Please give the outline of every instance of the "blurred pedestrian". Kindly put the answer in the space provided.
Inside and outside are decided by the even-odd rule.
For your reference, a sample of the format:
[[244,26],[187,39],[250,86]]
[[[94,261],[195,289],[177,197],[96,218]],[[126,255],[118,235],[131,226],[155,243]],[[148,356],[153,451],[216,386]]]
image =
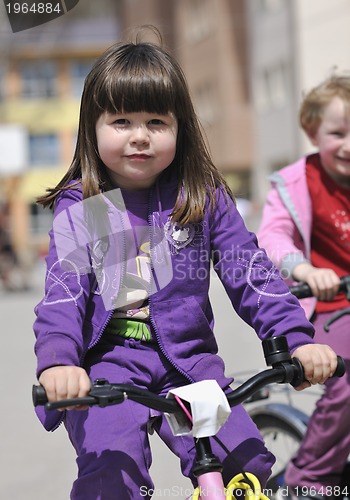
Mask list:
[[9,219],[8,208],[5,203],[1,203],[0,206],[0,280],[5,290],[9,291],[14,289],[14,285],[12,281],[12,273],[13,269],[17,266],[18,262],[16,254],[13,246],[11,241],[11,237],[9,227]]

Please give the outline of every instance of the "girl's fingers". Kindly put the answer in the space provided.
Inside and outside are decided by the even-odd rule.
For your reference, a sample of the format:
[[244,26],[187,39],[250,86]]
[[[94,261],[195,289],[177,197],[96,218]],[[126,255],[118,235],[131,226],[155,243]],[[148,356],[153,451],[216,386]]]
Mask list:
[[[311,385],[322,384],[335,372],[337,365],[337,357],[334,351],[327,345],[313,344],[311,345],[304,346],[297,349],[294,354],[301,362],[303,366],[305,378]],[[301,390],[302,386],[297,389]]]
[[311,289],[314,296],[323,301],[330,301],[334,298],[338,291],[340,282],[339,278],[333,270],[329,269],[316,269],[308,276],[307,281]]
[[[50,402],[86,396],[91,388],[91,382],[85,370],[79,367],[71,366],[61,366],[48,369],[44,372],[39,379],[39,381],[45,388],[48,399]],[[76,409],[85,409],[88,407],[79,405]],[[68,408],[63,408],[59,411],[64,411],[64,409],[72,409],[75,407],[66,407]]]

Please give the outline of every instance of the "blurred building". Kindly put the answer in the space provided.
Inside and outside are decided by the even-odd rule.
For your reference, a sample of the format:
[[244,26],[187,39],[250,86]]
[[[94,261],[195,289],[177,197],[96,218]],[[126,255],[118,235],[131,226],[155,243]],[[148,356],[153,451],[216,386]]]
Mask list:
[[13,239],[18,249],[30,246],[39,247],[47,243],[47,231],[51,223],[51,213],[35,204],[35,198],[59,180],[71,162],[76,136],[79,112],[79,103],[84,79],[94,60],[104,49],[119,39],[133,38],[139,27],[148,23],[157,26],[167,47],[179,61],[185,72],[196,109],[201,120],[211,153],[218,168],[223,171],[235,193],[248,198],[251,184],[252,148],[252,113],[249,96],[249,85],[246,43],[244,0],[179,0],[175,1],[151,0],[101,0],[80,2],[68,15],[37,27],[12,34],[4,16],[0,28],[0,56],[2,60],[0,76],[0,124],[14,124],[24,127],[28,137],[28,160],[25,171],[18,175],[6,175],[4,191],[11,204]]
[[121,27],[124,38],[130,36],[129,26],[136,27],[145,24],[154,24],[159,28],[166,46],[177,59],[185,73],[196,110],[202,124],[212,156],[216,165],[224,174],[236,194],[246,197],[250,195],[252,161],[253,157],[252,112],[249,91],[249,76],[248,72],[245,0],[178,0],[174,1],[154,0],[123,0],[121,12]]
[[28,156],[26,165],[21,173],[0,175],[2,188],[0,194],[10,206],[12,238],[15,247],[20,254],[29,249],[36,252],[46,248],[48,230],[51,225],[51,213],[35,204],[35,198],[60,180],[71,162],[76,140],[80,100],[84,80],[96,57],[119,38],[119,32],[116,9],[113,1],[102,0],[98,6],[94,1],[89,8],[76,8],[68,15],[37,27],[13,34],[4,15],[0,29],[0,55],[1,59],[0,82],[0,123],[3,127],[12,124],[20,126],[26,131]]
[[156,24],[160,29],[167,44],[177,58],[185,72],[196,109],[204,128],[215,164],[224,173],[236,195],[251,198],[257,207],[263,205],[269,185],[268,175],[309,151],[313,148],[298,126],[298,110],[303,93],[329,75],[334,68],[344,72],[350,70],[350,3],[345,0],[177,0],[123,0],[122,29],[147,23]]
[[269,184],[267,178],[270,173],[296,160],[300,156],[313,149],[298,124],[298,110],[303,94],[331,74],[332,70],[350,71],[350,32],[348,28],[350,21],[350,3],[346,0],[247,0],[247,18],[249,49],[249,75],[254,116],[254,151],[252,187],[253,198],[260,204],[264,202]]
[[345,0],[184,0],[84,0],[63,17],[31,29],[13,34],[4,12],[4,6],[0,3],[0,126],[15,125],[26,133],[28,156],[23,171],[5,174],[0,171],[0,201],[4,198],[10,203],[12,220],[12,236],[17,249],[45,247],[52,215],[34,203],[36,197],[59,180],[71,162],[77,131],[80,98],[84,79],[96,57],[117,40],[133,39],[140,26],[147,24],[155,25],[161,32],[165,45],[175,56],[184,70],[196,110],[201,121],[214,162],[223,173],[237,196],[252,199],[259,205],[263,203],[268,187],[267,174],[294,160],[310,148],[298,126],[297,115],[302,93],[328,75],[332,68],[348,69],[350,65],[350,3]]

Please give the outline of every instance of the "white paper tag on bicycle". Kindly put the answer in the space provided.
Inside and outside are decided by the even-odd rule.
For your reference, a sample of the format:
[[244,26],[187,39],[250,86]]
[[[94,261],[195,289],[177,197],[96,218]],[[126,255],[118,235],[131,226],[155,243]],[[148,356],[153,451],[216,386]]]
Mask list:
[[174,398],[175,395],[190,404],[192,417],[192,426],[185,414],[176,415],[165,413],[168,422],[174,435],[177,436],[190,434],[198,438],[216,435],[219,429],[223,426],[231,412],[231,410],[225,394],[215,380],[206,380],[180,387],[169,391],[166,398]]

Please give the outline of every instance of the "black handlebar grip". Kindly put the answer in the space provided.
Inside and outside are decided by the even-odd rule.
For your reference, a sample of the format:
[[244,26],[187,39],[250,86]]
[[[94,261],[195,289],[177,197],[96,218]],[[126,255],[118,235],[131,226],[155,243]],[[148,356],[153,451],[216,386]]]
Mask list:
[[337,362],[337,367],[332,377],[342,377],[345,373],[345,363],[344,359],[340,356],[337,356],[338,364]]
[[[304,372],[302,365],[298,358],[293,358],[293,363],[295,367],[295,374],[291,384],[294,387],[298,387],[301,383],[305,381]],[[335,371],[331,378],[338,377],[342,377],[345,373],[345,364],[344,360],[341,356],[337,356],[337,366]]]
[[44,387],[41,385],[33,385],[32,392],[32,397],[34,406],[45,405],[48,401],[46,393]]
[[292,381],[290,383],[293,387],[297,387],[302,384],[305,380],[304,371],[303,366],[298,358],[292,358],[292,362],[295,368],[294,376]]
[[301,284],[290,287],[289,291],[299,299],[311,297],[313,296],[310,286],[306,283],[301,283]]
[[[306,283],[300,283],[289,288],[291,293],[300,299],[311,297],[313,296],[310,286]],[[339,291],[344,292],[347,296],[349,301],[348,293],[350,297],[350,275],[345,275],[340,278],[340,284]]]

